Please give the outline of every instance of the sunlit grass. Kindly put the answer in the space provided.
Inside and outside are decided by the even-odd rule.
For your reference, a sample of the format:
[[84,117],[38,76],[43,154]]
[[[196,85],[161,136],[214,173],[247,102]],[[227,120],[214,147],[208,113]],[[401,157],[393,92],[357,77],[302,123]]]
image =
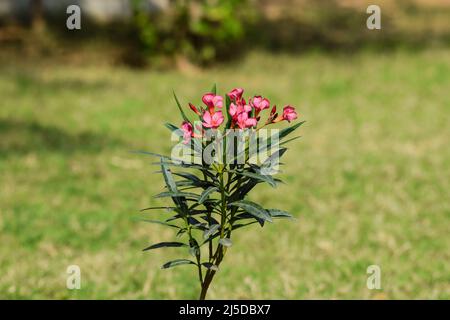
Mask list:
[[[199,103],[200,94],[216,82],[222,91],[241,85],[250,93],[264,93],[273,103],[295,105],[307,122],[300,132],[303,137],[290,145],[282,178],[288,183],[275,189],[260,187],[251,197],[267,206],[288,210],[298,218],[295,222],[282,221],[235,235],[234,242],[210,291],[210,298],[291,298],[450,298],[449,236],[450,208],[450,149],[448,145],[450,134],[450,51],[428,51],[420,53],[395,52],[388,54],[362,53],[352,56],[331,56],[316,54],[298,56],[253,54],[242,62],[205,71],[179,72],[135,71],[102,67],[2,67],[0,77],[0,298],[197,298],[198,288],[194,269],[186,266],[164,271],[158,268],[170,258],[184,256],[186,252],[174,249],[143,253],[139,251],[146,245],[174,237],[170,229],[135,221],[139,209],[155,202],[151,196],[162,189],[164,184],[147,157],[129,153],[137,148],[168,154],[171,145],[169,133],[163,126],[164,121],[181,122],[170,94],[174,88],[183,102]],[[80,265],[82,272],[82,290],[66,290],[66,267],[71,264]],[[372,264],[380,265],[382,272],[382,290],[369,291],[366,286],[366,268]]]

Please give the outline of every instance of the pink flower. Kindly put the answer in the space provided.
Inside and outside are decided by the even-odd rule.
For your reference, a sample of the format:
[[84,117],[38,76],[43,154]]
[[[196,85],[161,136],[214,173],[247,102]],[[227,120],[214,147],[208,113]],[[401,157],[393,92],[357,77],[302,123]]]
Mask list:
[[231,100],[238,101],[242,98],[242,95],[244,91],[242,88],[236,88],[234,89],[228,93],[228,97],[229,96]]
[[222,111],[218,111],[212,114],[208,111],[204,111],[206,112],[203,115],[203,126],[207,128],[214,128],[214,129],[218,127],[223,123],[224,119],[223,114],[222,116]]
[[246,112],[248,112],[247,113],[251,111],[251,107],[248,105],[244,104],[244,105],[239,103],[237,105],[233,103],[230,104],[229,112],[232,117],[234,117],[241,113]]
[[238,114],[236,118],[236,122],[240,129],[249,128],[257,125],[257,119],[255,118],[249,118],[247,112],[243,112],[239,114]]
[[259,112],[270,107],[270,103],[269,100],[260,96],[256,96],[249,100],[250,105],[253,107]]
[[190,141],[193,134],[193,128],[192,124],[187,121],[184,121],[181,126],[181,130],[183,131],[183,143],[186,144]]
[[283,120],[287,120],[289,122],[293,120],[297,119],[298,116],[296,110],[295,112],[295,108],[289,105],[283,108]]
[[202,100],[204,103],[208,108],[210,113],[213,114],[215,110],[213,109],[216,108],[222,108],[223,104],[223,97],[218,95],[214,95],[213,93],[207,93],[203,95]]

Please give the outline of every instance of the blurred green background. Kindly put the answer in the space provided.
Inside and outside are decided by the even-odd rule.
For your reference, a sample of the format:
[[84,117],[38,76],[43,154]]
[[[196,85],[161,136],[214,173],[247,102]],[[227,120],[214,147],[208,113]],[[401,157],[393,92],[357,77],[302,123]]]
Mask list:
[[[151,197],[163,189],[163,181],[148,157],[129,153],[137,149],[169,154],[172,144],[163,122],[181,123],[171,93],[174,88],[185,107],[188,101],[198,105],[202,94],[215,82],[222,94],[239,85],[249,94],[262,94],[278,105],[293,104],[307,123],[301,129],[302,139],[291,143],[281,178],[288,183],[275,189],[261,186],[249,197],[267,207],[278,207],[294,214],[297,221],[278,221],[261,229],[257,226],[235,234],[234,242],[210,290],[209,299],[401,299],[405,298],[450,299],[450,197],[450,95],[450,3],[444,0],[424,1],[378,1],[382,11],[382,30],[369,31],[366,27],[368,1],[179,1],[121,2],[122,7],[97,8],[92,1],[78,1],[82,9],[82,31],[67,31],[65,7],[51,6],[58,1],[1,1],[0,6],[0,299],[168,299],[197,298],[198,286],[194,268],[187,266],[161,271],[160,266],[171,258],[180,256],[177,248],[144,253],[140,249],[155,242],[172,240],[175,234],[166,228],[137,221],[139,208],[161,204]],[[66,267],[74,264],[81,267],[81,290],[66,289]],[[369,290],[366,285],[368,265],[380,265],[382,290]]]

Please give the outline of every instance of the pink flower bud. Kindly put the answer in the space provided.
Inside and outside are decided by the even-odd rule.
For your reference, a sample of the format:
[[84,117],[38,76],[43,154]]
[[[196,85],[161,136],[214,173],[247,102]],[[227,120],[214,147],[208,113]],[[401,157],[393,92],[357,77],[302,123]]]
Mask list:
[[190,109],[196,113],[196,114],[200,116],[202,115],[201,113],[193,104],[189,103],[189,105]]

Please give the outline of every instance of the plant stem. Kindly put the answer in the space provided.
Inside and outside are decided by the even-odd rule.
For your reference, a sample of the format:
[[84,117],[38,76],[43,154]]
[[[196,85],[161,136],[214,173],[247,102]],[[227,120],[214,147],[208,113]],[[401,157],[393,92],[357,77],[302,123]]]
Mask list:
[[[227,213],[225,184],[226,185],[229,190],[229,183],[226,184],[224,182],[224,167],[219,173],[220,188],[222,205],[221,206],[221,234],[220,238],[223,238],[224,235]],[[199,300],[205,300],[207,292],[214,277],[217,271],[209,269],[206,273],[204,280],[201,284],[201,290]],[[212,241],[210,241],[210,247],[209,254],[211,263],[218,267],[222,261],[225,253],[221,244],[218,244],[216,251],[212,256]],[[230,180],[230,176],[231,175],[227,174],[228,180]],[[228,232],[228,236],[230,236],[231,230]]]
[[210,271],[212,272],[208,272],[202,287],[200,295],[199,300],[204,300],[206,299],[206,295],[213,278],[215,274],[215,271]]

